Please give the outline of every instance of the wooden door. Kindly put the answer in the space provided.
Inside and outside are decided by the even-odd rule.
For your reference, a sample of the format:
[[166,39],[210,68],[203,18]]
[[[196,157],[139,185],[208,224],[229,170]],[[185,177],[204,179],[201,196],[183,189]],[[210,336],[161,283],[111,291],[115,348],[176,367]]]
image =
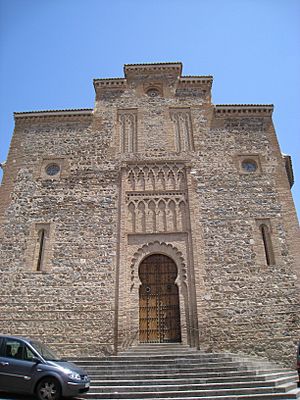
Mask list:
[[139,276],[142,283],[139,290],[139,342],[154,343],[181,342],[180,325],[179,298],[178,288],[175,282],[177,275],[177,267],[173,260],[166,256],[160,254],[156,254],[147,257],[140,265],[139,270]]

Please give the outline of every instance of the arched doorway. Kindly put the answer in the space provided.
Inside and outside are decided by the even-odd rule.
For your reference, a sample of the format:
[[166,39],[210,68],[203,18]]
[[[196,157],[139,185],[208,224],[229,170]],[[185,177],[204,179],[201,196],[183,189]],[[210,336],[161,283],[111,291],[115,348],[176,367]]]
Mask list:
[[142,261],[139,267],[139,277],[142,284],[139,289],[139,342],[154,343],[181,342],[181,338],[179,300],[178,286],[175,282],[177,275],[177,268],[175,263],[172,259],[165,255],[159,254],[155,254],[147,257]]

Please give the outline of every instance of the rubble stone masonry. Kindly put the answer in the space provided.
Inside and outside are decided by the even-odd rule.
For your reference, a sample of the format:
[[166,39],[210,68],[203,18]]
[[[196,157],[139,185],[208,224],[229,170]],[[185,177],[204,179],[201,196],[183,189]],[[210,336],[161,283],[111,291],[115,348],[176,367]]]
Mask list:
[[166,292],[175,285],[178,289],[181,341],[205,351],[226,351],[262,356],[294,367],[296,343],[300,339],[299,280],[300,276],[299,257],[300,246],[299,228],[290,190],[293,180],[290,157],[281,155],[272,120],[273,105],[215,105],[211,103],[212,76],[182,76],[182,63],[125,64],[124,78],[94,79],[96,98],[94,109],[67,110],[15,113],[15,128],[0,190],[0,280],[0,332],[33,337],[45,341],[64,355],[103,355],[117,352],[141,340],[141,314],[146,312],[146,331],[157,334],[157,341],[168,341],[168,317],[172,301],[161,304],[142,306],[141,296],[143,284],[138,268],[144,259],[155,254],[168,256],[176,266],[177,276],[171,284],[158,283]]

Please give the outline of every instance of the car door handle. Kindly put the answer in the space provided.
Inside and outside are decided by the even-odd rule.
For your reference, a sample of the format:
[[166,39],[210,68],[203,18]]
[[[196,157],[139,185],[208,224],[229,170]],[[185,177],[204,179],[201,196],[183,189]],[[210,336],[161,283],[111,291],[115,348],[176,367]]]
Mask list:
[[0,362],[0,365],[3,366],[7,366],[10,364],[7,362]]

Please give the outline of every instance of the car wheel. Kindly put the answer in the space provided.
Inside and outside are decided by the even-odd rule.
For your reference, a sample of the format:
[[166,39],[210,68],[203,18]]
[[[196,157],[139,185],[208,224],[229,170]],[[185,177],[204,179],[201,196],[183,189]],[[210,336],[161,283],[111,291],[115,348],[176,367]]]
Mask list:
[[38,386],[37,384],[36,394],[39,400],[59,400],[61,397],[61,387],[58,381],[54,378],[48,377],[50,378],[45,378],[39,382]]

